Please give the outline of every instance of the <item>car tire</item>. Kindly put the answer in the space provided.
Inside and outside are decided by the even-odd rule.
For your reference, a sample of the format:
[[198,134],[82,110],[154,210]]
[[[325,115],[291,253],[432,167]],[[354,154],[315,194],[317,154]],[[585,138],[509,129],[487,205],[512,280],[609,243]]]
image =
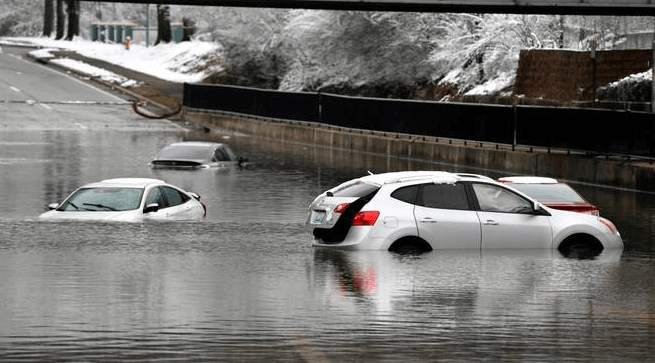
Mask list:
[[402,254],[420,254],[432,251],[432,247],[427,242],[422,239],[415,237],[406,237],[396,241],[390,246],[388,250],[395,253]]
[[566,238],[558,247],[558,249],[562,255],[568,258],[581,259],[592,259],[600,255],[604,248],[602,244],[594,237],[587,235],[576,235]]

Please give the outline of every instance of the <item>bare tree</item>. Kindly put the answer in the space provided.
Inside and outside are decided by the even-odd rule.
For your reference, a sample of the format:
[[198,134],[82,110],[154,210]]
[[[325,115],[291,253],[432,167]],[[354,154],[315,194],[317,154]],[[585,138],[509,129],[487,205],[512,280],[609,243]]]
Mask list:
[[196,33],[197,29],[195,21],[186,17],[182,19],[183,27],[183,34],[182,41],[190,41],[192,36]]
[[166,5],[162,5],[158,4],[157,9],[158,30],[155,45],[159,44],[161,42],[167,43],[171,42],[172,38],[172,34],[170,22],[170,6]]
[[53,0],[45,0],[44,12],[43,37],[49,37],[53,31],[54,23],[54,5]]
[[67,35],[65,40],[73,40],[74,36],[79,35],[79,18],[80,6],[79,1],[73,0],[68,0],[67,2],[68,22],[68,26]]
[[56,37],[54,37],[58,40],[62,39],[64,37],[65,17],[63,2],[63,0],[57,0],[56,3]]

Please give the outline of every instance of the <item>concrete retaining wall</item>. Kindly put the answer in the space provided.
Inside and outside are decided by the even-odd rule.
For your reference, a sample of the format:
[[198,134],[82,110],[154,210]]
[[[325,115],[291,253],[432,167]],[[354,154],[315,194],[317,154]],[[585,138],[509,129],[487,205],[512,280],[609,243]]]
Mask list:
[[566,180],[589,183],[621,188],[655,192],[655,165],[648,162],[633,162],[622,160],[615,160],[578,154],[548,152],[548,150],[535,151],[528,148],[513,148],[508,145],[482,144],[469,141],[437,139],[411,135],[375,132],[364,130],[340,128],[313,123],[250,118],[245,116],[195,109],[185,108],[183,112],[184,120],[212,129],[224,129],[264,138],[290,142],[298,142],[392,156],[405,156],[409,158],[441,162],[456,165],[463,165],[516,174],[548,176]]

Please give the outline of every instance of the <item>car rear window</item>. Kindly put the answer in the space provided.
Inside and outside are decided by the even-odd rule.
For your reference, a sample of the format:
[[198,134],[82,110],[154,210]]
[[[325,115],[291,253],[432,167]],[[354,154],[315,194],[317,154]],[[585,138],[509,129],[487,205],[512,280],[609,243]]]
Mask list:
[[202,159],[207,158],[211,148],[206,146],[186,145],[175,145],[177,146],[172,146],[162,149],[157,156],[158,159]]
[[349,184],[348,184],[338,189],[332,191],[333,196],[338,197],[362,197],[370,194],[378,190],[380,188],[375,185],[369,184],[359,181]]
[[559,183],[557,184],[508,184],[512,187],[534,198],[543,203],[585,203],[585,200],[570,187],[566,184]]

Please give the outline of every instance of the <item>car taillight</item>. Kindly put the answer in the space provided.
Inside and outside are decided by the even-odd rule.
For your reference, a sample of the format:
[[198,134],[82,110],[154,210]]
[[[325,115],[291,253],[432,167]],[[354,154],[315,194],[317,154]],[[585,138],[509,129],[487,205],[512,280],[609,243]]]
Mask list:
[[374,225],[380,213],[377,211],[364,211],[356,214],[353,219],[352,224],[354,226],[369,226]]
[[617,233],[618,231],[614,224],[610,221],[604,218],[600,217],[597,220],[606,226],[613,234]]
[[350,203],[343,203],[338,205],[334,208],[334,212],[337,213],[343,213],[349,204]]

